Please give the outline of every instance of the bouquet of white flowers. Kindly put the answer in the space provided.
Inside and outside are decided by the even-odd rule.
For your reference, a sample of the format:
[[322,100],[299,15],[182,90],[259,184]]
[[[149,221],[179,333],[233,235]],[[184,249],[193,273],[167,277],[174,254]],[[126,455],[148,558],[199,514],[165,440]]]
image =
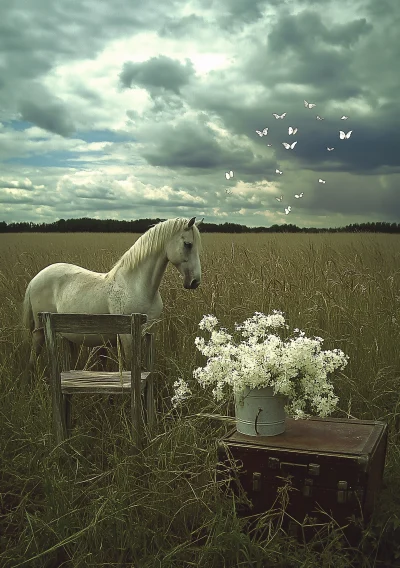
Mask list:
[[[275,310],[268,316],[259,312],[240,325],[234,324],[244,339],[236,343],[230,334],[223,328],[215,330],[219,320],[213,315],[204,316],[199,325],[200,329],[210,332],[211,337],[207,344],[204,338],[196,337],[195,343],[200,352],[209,357],[206,366],[195,369],[193,375],[205,389],[209,384],[215,387],[212,392],[216,400],[221,400],[231,391],[238,396],[246,387],[253,388],[273,387],[274,394],[279,394],[287,397],[286,413],[297,418],[306,418],[311,412],[324,418],[334,411],[339,398],[333,392],[333,386],[326,376],[337,369],[342,369],[347,365],[349,357],[337,348],[332,351],[321,351],[322,338],[318,337],[311,339],[306,337],[304,332],[296,328],[293,333],[298,335],[284,341],[279,336],[269,333],[270,329],[282,327],[289,329],[282,312]],[[189,386],[181,379],[174,383],[175,393],[172,401],[175,406],[191,394]]]

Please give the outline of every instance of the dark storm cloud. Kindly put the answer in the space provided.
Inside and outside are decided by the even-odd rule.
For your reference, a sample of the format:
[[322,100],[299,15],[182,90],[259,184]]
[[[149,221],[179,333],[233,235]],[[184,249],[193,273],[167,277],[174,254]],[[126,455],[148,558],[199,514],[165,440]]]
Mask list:
[[198,4],[207,9],[212,9],[216,20],[221,29],[227,29],[241,26],[252,23],[261,18],[265,9],[272,7],[284,7],[288,0],[210,0],[200,0]]
[[111,201],[117,201],[117,196],[113,192],[107,189],[104,189],[100,187],[96,188],[91,187],[89,188],[79,188],[75,189],[74,194],[78,197],[86,199],[95,199]]
[[[329,29],[323,22],[320,14],[307,10],[297,15],[285,15],[280,18],[269,33],[267,41],[261,44],[261,54],[257,49],[247,66],[249,78],[255,79],[267,85],[281,81],[286,74],[288,82],[302,84],[322,90],[332,98],[345,99],[352,96],[359,96],[362,92],[362,86],[350,71],[353,58],[352,48],[357,44],[361,37],[369,34],[373,28],[364,18],[345,24],[331,25]],[[266,66],[267,60],[274,63]]]
[[178,19],[168,16],[166,16],[158,31],[160,37],[177,37],[181,38],[189,34],[192,34],[198,31],[201,27],[205,27],[208,25],[205,19],[195,14],[191,14],[190,16],[185,16]]
[[216,18],[219,24],[222,29],[227,29],[245,25],[258,20],[262,15],[262,10],[265,5],[276,5],[276,0],[271,0],[267,2],[264,0],[255,0],[251,1],[245,0],[223,0],[217,3],[214,2],[213,8],[215,8]]
[[32,196],[32,197],[21,196],[11,195],[1,195],[1,202],[5,205],[9,204],[12,205],[31,203],[31,204],[38,205],[38,200]]
[[381,0],[377,3],[376,0],[370,0],[366,4],[367,10],[370,15],[379,19],[385,19],[387,18],[392,19],[394,16],[398,23],[399,13],[399,4],[398,0]]
[[154,149],[147,150],[142,154],[148,162],[154,166],[162,166],[174,168],[200,168],[207,169],[215,167],[221,162],[221,158],[222,150],[215,140],[212,131],[204,125],[184,120],[179,123],[176,127],[163,129],[159,134],[159,138]]
[[309,54],[311,50],[316,49],[316,44],[321,43],[328,45],[348,48],[356,44],[362,36],[368,34],[374,27],[364,18],[359,19],[349,23],[332,25],[332,23],[329,28],[323,23],[321,15],[311,10],[305,10],[297,15],[285,15],[279,20],[270,33],[268,39],[268,46],[271,51],[276,54],[282,54],[287,50],[300,50],[300,53]]
[[22,181],[11,181],[1,180],[0,178],[0,188],[15,189],[33,190],[34,186],[30,182]]
[[[63,59],[74,57],[90,56],[103,47],[106,40],[113,40],[119,34],[132,33],[149,28],[159,15],[158,2],[149,0],[138,10],[138,5],[122,0],[116,0],[111,4],[100,4],[93,0],[70,0],[66,2],[53,2],[53,0],[36,0],[32,5],[21,0],[9,2],[6,10],[3,4],[0,28],[0,51],[8,56],[6,60],[22,64],[25,58],[25,69],[35,71],[32,67],[32,61],[39,61],[39,52],[49,66]],[[164,2],[164,8],[173,7],[174,1]]]
[[145,88],[152,92],[162,89],[178,94],[181,88],[189,83],[190,79],[194,74],[194,70],[192,62],[187,60],[184,66],[178,61],[162,55],[161,56],[152,58],[142,63],[125,62],[120,76],[120,80],[122,85],[127,88],[137,86]]
[[249,174],[254,175],[261,174],[269,164],[263,156],[255,156],[252,150],[237,143],[228,148],[221,145],[212,129],[205,124],[206,116],[200,116],[192,119],[185,118],[181,120],[173,127],[163,127],[157,130],[157,142],[152,145],[151,149],[143,151],[143,156],[150,165],[168,167],[174,169],[188,168],[186,169],[209,171],[216,168],[224,168],[227,163],[233,163],[241,170],[244,175]]
[[37,103],[29,100],[21,101],[19,110],[23,119],[32,123],[43,129],[60,135],[66,137],[71,135],[75,129],[72,122],[69,117],[67,112],[63,105],[59,103],[49,103],[51,104]]

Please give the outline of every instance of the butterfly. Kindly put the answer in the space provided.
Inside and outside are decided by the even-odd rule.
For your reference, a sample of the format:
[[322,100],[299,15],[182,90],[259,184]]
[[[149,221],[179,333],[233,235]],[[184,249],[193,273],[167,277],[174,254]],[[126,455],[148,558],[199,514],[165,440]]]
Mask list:
[[330,147],[332,148],[327,147],[327,150],[330,151],[334,150],[334,147]]
[[268,134],[268,128],[264,128],[262,131],[256,130],[256,132],[260,137],[265,136]]
[[225,190],[228,195],[231,195],[233,193],[228,189]]
[[286,115],[287,113],[286,112],[281,115],[279,115],[275,113],[273,113],[273,116],[277,119],[283,119]]
[[324,118],[319,116],[318,114],[316,117],[317,120],[324,120]]
[[303,196],[303,192],[301,193],[298,195],[299,194],[295,194],[295,198],[301,198]]
[[316,104],[310,103],[308,103],[305,99],[304,102],[305,107],[310,109],[316,106]]
[[283,196],[279,196],[281,197],[275,199],[279,202],[281,202],[283,198]]
[[230,173],[226,172],[225,175],[226,179],[228,180],[233,177],[234,177],[234,172],[232,171],[228,172]]
[[341,120],[346,120],[350,117],[344,115],[341,117]]
[[296,134],[298,130],[297,128],[292,128],[291,125],[288,129],[288,134],[290,135],[294,135]]
[[267,147],[271,147],[273,145],[271,144],[267,144]]
[[295,141],[295,142],[291,144],[291,145],[285,142],[282,143],[282,144],[287,150],[289,149],[293,150],[295,146],[297,143],[297,141]]
[[350,131],[346,134],[342,131],[340,131],[340,139],[349,139],[351,135],[352,131]]
[[278,174],[282,174],[283,172],[278,169],[276,169],[276,173]]
[[288,214],[290,212],[291,208],[291,206],[287,206],[289,207],[285,208],[285,214]]
[[326,182],[326,180],[324,180],[320,178],[319,177],[319,181],[318,179],[319,183],[321,183],[325,184]]

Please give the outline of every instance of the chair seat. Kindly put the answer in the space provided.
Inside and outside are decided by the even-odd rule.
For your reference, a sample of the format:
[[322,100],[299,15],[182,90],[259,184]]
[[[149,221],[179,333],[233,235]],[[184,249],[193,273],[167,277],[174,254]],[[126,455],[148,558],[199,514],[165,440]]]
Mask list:
[[[78,370],[72,370],[70,371],[61,372],[61,390],[63,394],[85,393],[90,394],[124,394],[131,392],[131,371],[115,372],[88,371]],[[152,374],[149,372],[141,372],[141,390],[143,393],[147,378]]]

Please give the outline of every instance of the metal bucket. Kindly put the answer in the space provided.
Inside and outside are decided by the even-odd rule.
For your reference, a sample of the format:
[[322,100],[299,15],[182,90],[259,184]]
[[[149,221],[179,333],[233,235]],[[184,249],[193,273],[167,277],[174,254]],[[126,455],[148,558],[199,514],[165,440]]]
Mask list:
[[285,431],[285,412],[284,407],[286,403],[286,397],[279,395],[274,395],[272,387],[267,387],[256,389],[251,389],[247,387],[240,395],[236,395],[235,400],[235,408],[237,431],[243,434],[251,436],[272,436],[280,434]]

